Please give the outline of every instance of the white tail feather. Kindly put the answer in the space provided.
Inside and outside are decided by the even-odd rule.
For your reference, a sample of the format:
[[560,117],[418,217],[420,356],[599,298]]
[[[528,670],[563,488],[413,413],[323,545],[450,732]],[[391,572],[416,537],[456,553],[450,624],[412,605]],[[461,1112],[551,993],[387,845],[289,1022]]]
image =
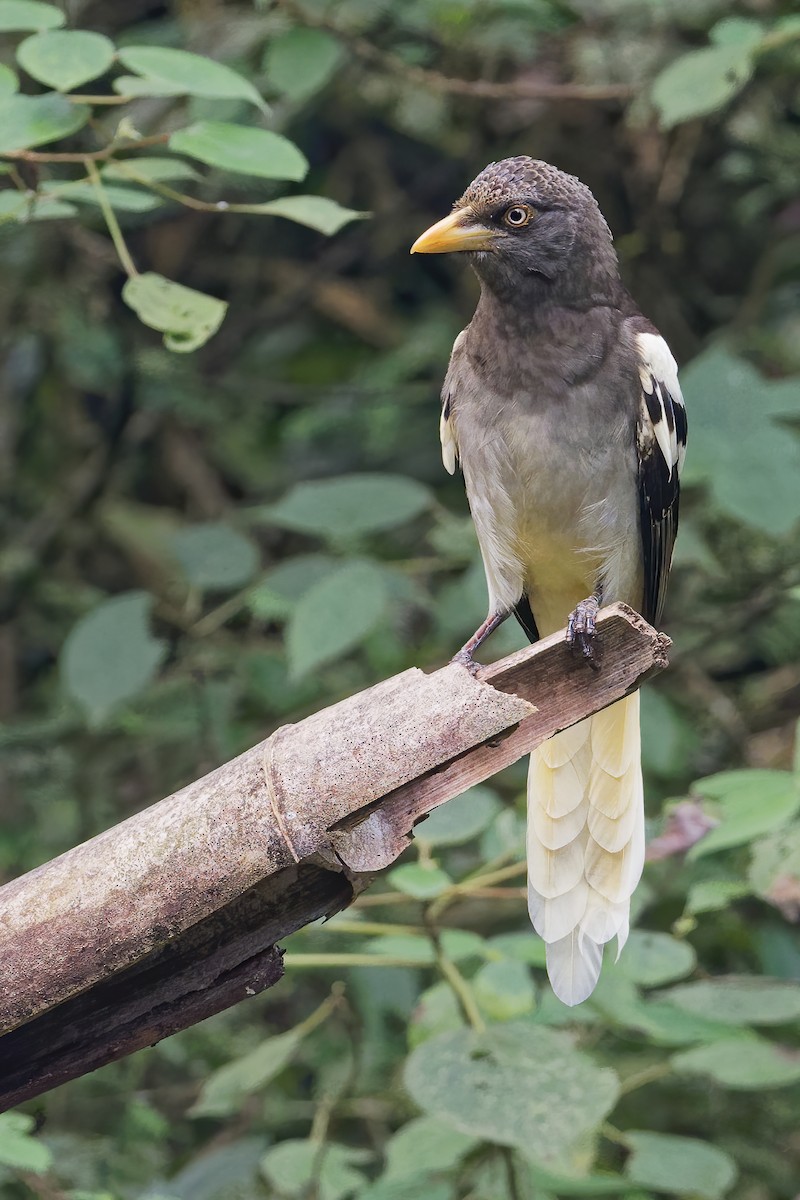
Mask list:
[[532,754],[528,780],[528,906],[533,926],[547,944],[547,968],[554,992],[566,1004],[575,1005],[591,994],[599,978],[604,944],[616,937],[619,954],[628,936],[630,897],[640,877],[644,860],[644,819],[639,736],[639,697],[636,693],[550,739]]

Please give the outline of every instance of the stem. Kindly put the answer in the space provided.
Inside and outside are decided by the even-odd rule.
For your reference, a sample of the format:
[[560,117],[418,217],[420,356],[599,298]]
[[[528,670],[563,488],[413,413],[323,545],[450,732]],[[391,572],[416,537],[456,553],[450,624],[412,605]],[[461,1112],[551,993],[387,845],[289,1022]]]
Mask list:
[[397,956],[387,956],[365,953],[288,952],[284,955],[283,962],[286,967],[307,968],[329,968],[367,966],[392,967],[408,967],[423,968],[431,965],[416,958]]
[[387,935],[400,935],[423,936],[418,926],[410,925],[342,919],[337,920],[326,927],[328,932],[334,934],[338,933],[374,935],[378,936]]
[[129,278],[136,278],[139,274],[126,245],[115,213],[110,203],[95,162],[90,158],[85,158],[85,164],[86,170],[94,188],[110,234],[122,266]]
[[670,1067],[666,1062],[653,1065],[627,1077],[620,1085],[620,1094],[625,1095],[643,1086],[669,1076],[672,1072]]
[[[100,150],[80,153],[52,152],[41,152],[30,150],[3,151],[0,158],[20,160],[41,163],[67,163],[86,164],[90,162],[103,162],[123,148],[116,142],[111,142]],[[165,144],[169,141],[170,133],[163,133],[137,139],[124,149],[142,149],[152,146]]]
[[293,1032],[301,1037],[305,1037],[324,1021],[334,1010],[340,1006],[345,989],[343,983],[335,983],[332,987],[329,995],[323,1003],[302,1022],[293,1028]]
[[468,982],[460,972],[453,962],[440,952],[437,956],[437,963],[445,979],[450,986],[456,997],[470,1026],[478,1033],[485,1032],[486,1026],[480,1012],[472,990]]
[[435,919],[447,907],[461,895],[468,894],[475,888],[489,887],[514,877],[526,869],[525,859],[507,866],[487,873],[483,875],[479,874],[462,880],[448,888],[431,906],[429,910],[430,916]]

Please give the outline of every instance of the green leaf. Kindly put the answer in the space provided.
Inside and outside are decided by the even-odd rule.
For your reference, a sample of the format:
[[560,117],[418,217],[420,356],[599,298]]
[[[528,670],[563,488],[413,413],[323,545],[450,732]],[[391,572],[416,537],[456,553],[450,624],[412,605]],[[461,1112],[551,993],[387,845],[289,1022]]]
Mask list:
[[759,842],[754,846],[748,876],[750,884],[759,895],[782,910],[787,918],[797,920],[800,915],[800,836],[800,825],[793,826]]
[[664,933],[633,929],[616,968],[622,975],[643,987],[656,987],[690,974],[696,966],[696,956],[691,944]]
[[66,690],[85,710],[92,724],[100,723],[118,705],[143,691],[152,680],[165,654],[165,644],[153,638],[149,629],[149,617],[153,598],[145,592],[131,591],[102,602],[79,621],[70,632],[62,648],[60,659],[61,674]]
[[18,1171],[23,1171],[41,1174],[49,1170],[52,1163],[52,1154],[47,1145],[32,1136],[35,1125],[35,1119],[27,1114],[12,1111],[0,1114],[0,1166],[8,1167]]
[[261,1170],[268,1183],[278,1190],[282,1196],[307,1196],[312,1183],[317,1183],[313,1193],[320,1200],[343,1200],[367,1183],[364,1173],[354,1168],[353,1164],[363,1162],[371,1157],[368,1151],[358,1150],[331,1142],[320,1143],[299,1139],[288,1139],[270,1148],[261,1160]]
[[189,164],[182,159],[166,156],[160,157],[144,155],[111,162],[101,169],[101,174],[104,180],[118,181],[122,183],[131,183],[131,172],[144,179],[158,182],[165,181],[195,180],[200,179],[199,173]]
[[524,932],[499,934],[494,936],[488,940],[487,946],[492,957],[500,957],[538,967],[544,968],[546,964],[546,945],[531,929]]
[[685,911],[689,916],[705,912],[719,911],[726,908],[736,900],[750,893],[750,888],[743,880],[710,879],[697,881],[689,889],[686,902]]
[[19,87],[19,81],[15,73],[7,66],[0,64],[0,100],[17,92]]
[[257,176],[261,178],[300,181],[307,175],[308,162],[296,145],[281,135],[271,131],[220,121],[200,121],[171,135],[169,145],[171,149],[223,170]]
[[281,198],[260,204],[245,206],[248,212],[282,217],[311,228],[328,236],[335,234],[342,228],[353,221],[369,217],[368,213],[345,208],[332,199],[314,195],[299,195]]
[[407,1123],[389,1139],[386,1151],[386,1166],[382,1178],[388,1180],[412,1178],[422,1175],[429,1177],[433,1173],[451,1170],[477,1143],[477,1139],[454,1129],[434,1116],[416,1118]]
[[634,1182],[656,1190],[708,1200],[720,1200],[737,1180],[737,1169],[732,1159],[719,1148],[697,1139],[672,1136],[659,1133],[631,1131],[625,1133],[625,1141],[633,1151],[625,1166],[625,1174]]
[[462,1132],[504,1145],[517,1147],[546,1164],[557,1162],[602,1122],[615,1103],[619,1087],[613,1071],[599,1067],[587,1056],[576,1049],[568,1036],[524,1021],[491,1026],[483,1033],[465,1029],[430,1038],[409,1056],[404,1073],[405,1087],[420,1109],[447,1122]]
[[750,769],[723,773],[697,782],[694,787],[701,795],[715,801],[718,808],[719,823],[691,848],[687,856],[690,861],[723,849],[749,843],[758,837],[788,823],[800,809],[800,787],[796,778],[788,772]]
[[501,806],[495,794],[488,787],[477,785],[434,810],[426,819],[415,826],[414,833],[416,840],[435,846],[460,845],[472,840],[485,830],[500,810]]
[[292,613],[287,629],[286,645],[291,677],[300,678],[313,670],[342,656],[361,643],[376,626],[384,615],[388,601],[388,593],[383,573],[371,562],[352,561],[326,576],[303,595]]
[[306,99],[322,88],[333,76],[344,57],[343,47],[335,37],[321,29],[294,28],[273,39],[267,48],[264,58],[264,67],[268,83],[276,90],[293,100]]
[[[111,183],[105,187],[106,197],[116,211],[148,212],[163,206],[166,202],[161,197],[132,186],[126,187]],[[100,203],[98,192],[91,182],[83,180],[69,181],[58,181],[53,180],[44,182],[39,186],[42,192],[55,194],[60,198],[65,198],[72,202],[99,207]]]
[[122,291],[123,300],[134,310],[145,325],[164,333],[164,345],[175,352],[188,353],[204,345],[218,329],[226,313],[227,303],[166,279],[160,275],[151,272],[128,279]]
[[194,587],[212,590],[232,590],[241,587],[253,578],[259,563],[258,549],[250,540],[235,529],[223,522],[210,522],[184,528],[176,533],[172,540],[172,548],[188,580]]
[[464,1020],[453,991],[448,984],[440,982],[422,992],[414,1009],[407,1030],[408,1044],[411,1049],[421,1045],[429,1039],[444,1033],[462,1029],[464,1025]]
[[276,504],[260,509],[260,515],[265,521],[299,532],[312,534],[334,540],[356,536],[396,527],[414,518],[431,505],[432,496],[428,488],[414,480],[402,476],[387,474],[355,474],[321,481],[298,484]]
[[481,1010],[490,1019],[496,1021],[506,1021],[525,1016],[534,1010],[536,1001],[535,989],[528,969],[523,963],[513,960],[487,962],[473,978],[472,985]]
[[45,30],[59,27],[65,23],[65,13],[55,6],[35,0],[0,0],[0,32],[16,32]]
[[[630,1192],[635,1185],[627,1181],[623,1177],[609,1174],[593,1174],[579,1177],[552,1172],[536,1164],[530,1164],[530,1177],[538,1189],[546,1189],[548,1194],[559,1197],[584,1196],[592,1197],[605,1196],[619,1197]],[[537,1199],[544,1193],[537,1191]]]
[[708,1042],[730,1037],[730,1026],[712,1019],[688,1013],[684,1010],[659,998],[642,1001],[635,1014],[631,1014],[630,1026],[639,1029],[647,1034],[650,1041],[656,1045],[673,1046],[688,1045],[694,1042]]
[[685,469],[685,482],[705,484],[714,500],[727,513],[774,536],[787,533],[800,517],[800,489],[795,485],[800,471],[800,441],[775,419],[800,415],[800,382],[796,379],[769,381],[743,360],[717,345],[695,359],[681,375],[692,423],[692,445]]
[[65,97],[52,93],[39,96],[13,95],[0,99],[0,154],[38,146],[71,135],[83,127],[89,118],[91,111],[87,106],[70,103]]
[[114,43],[108,38],[98,33],[81,30],[56,30],[37,34],[28,38],[19,45],[16,55],[19,65],[34,79],[61,92],[66,92],[106,73],[113,64],[115,53]]
[[670,1062],[675,1073],[707,1076],[724,1087],[734,1090],[757,1090],[791,1085],[800,1081],[800,1051],[772,1043],[755,1035],[740,1035],[693,1048],[673,1056]]
[[401,892],[419,900],[431,899],[439,895],[452,885],[452,881],[445,871],[432,863],[407,863],[391,870],[387,876],[391,885]]
[[[435,959],[434,949],[429,939],[422,935],[396,935],[392,934],[370,938],[363,948],[367,952],[383,957],[401,958],[411,960],[422,965],[433,963]],[[480,936],[470,931],[454,929],[444,929],[441,935],[441,944],[446,956],[455,962],[484,956],[484,942]]]
[[722,46],[726,45],[743,47],[749,50],[755,50],[764,39],[765,33],[764,28],[761,23],[753,19],[737,17],[729,17],[721,20],[714,25],[710,31],[709,36],[712,43]]
[[77,215],[78,210],[71,204],[49,196],[7,190],[0,192],[0,224],[13,220],[23,223],[41,220],[66,218]]
[[185,89],[180,83],[174,83],[164,79],[126,75],[121,75],[114,79],[112,85],[113,89],[118,95],[130,98],[149,97],[161,97],[182,96],[187,94]]
[[734,1025],[756,1024],[780,1024],[800,1018],[800,984],[755,977],[729,975],[677,986],[662,995],[664,999],[691,1013]]
[[244,77],[229,67],[208,57],[173,48],[144,45],[130,45],[119,49],[118,58],[123,66],[150,81],[162,81],[185,94],[212,99],[240,99],[250,102],[264,111],[268,106],[253,85]]
[[751,47],[745,44],[726,44],[690,51],[669,64],[656,78],[652,86],[651,97],[660,115],[660,124],[663,129],[669,129],[685,121],[713,113],[725,106],[745,85],[752,75],[754,64]]
[[284,619],[291,615],[297,600],[313,586],[339,566],[336,560],[323,554],[297,555],[284,561],[264,575],[259,583],[251,591],[248,598],[248,606],[255,616],[265,620]]
[[228,1063],[211,1073],[204,1083],[198,1098],[189,1110],[191,1117],[227,1116],[239,1111],[246,1097],[261,1090],[289,1064],[302,1040],[302,1035],[294,1029],[285,1033],[268,1038],[247,1054]]

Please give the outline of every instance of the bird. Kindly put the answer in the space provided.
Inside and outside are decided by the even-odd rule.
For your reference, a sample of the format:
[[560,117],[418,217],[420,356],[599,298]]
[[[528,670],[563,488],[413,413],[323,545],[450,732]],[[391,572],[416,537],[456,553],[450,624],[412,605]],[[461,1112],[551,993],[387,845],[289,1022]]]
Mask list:
[[[472,320],[455,340],[442,392],[440,431],[443,465],[452,475],[460,465],[485,571],[489,598],[487,618],[454,658],[474,670],[473,652],[512,613],[532,642],[563,629],[575,653],[593,669],[601,669],[596,617],[601,604],[623,601],[656,625],[661,618],[678,522],[680,473],[686,449],[687,420],[675,359],[657,329],[641,312],[622,283],[611,231],[591,190],[575,176],[526,155],[491,163],[475,178],[449,213],[415,240],[411,253],[464,253],[477,275],[481,291]],[[638,691],[546,740],[531,754],[527,790],[528,911],[535,930],[546,943],[546,967],[554,993],[570,1007],[590,997],[599,979],[605,945],[616,937],[618,958],[629,934],[630,901],[643,870],[645,842]]]

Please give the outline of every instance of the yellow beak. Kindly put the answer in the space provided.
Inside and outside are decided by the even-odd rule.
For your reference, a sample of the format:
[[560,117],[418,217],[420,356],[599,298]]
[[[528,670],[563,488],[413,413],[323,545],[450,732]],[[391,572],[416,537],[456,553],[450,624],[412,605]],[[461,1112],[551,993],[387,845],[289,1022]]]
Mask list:
[[459,251],[476,251],[493,249],[498,239],[504,236],[501,231],[495,231],[479,223],[470,208],[457,209],[424,232],[411,247],[411,253],[445,253]]

